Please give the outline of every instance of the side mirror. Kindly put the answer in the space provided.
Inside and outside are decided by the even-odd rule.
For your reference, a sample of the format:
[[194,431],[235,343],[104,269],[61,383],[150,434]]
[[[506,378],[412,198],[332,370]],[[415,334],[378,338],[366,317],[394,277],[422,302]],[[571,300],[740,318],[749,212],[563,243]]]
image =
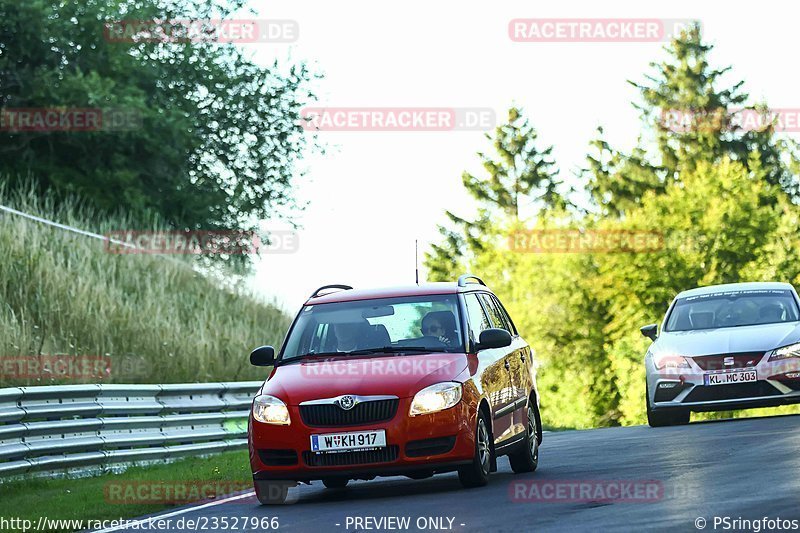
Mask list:
[[658,324],[651,324],[639,328],[642,335],[649,338],[653,341],[655,341],[657,337],[657,332]]
[[275,362],[275,352],[273,346],[262,346],[252,351],[250,355],[250,363],[255,366],[272,366]]
[[480,332],[479,343],[475,350],[477,351],[487,349],[500,348],[508,346],[511,344],[512,340],[511,334],[507,330],[499,328],[490,328]]

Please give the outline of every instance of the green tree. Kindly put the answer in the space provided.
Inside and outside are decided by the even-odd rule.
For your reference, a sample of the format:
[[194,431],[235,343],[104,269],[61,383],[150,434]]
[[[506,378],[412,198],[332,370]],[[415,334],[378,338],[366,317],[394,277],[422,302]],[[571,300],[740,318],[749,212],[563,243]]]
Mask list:
[[477,177],[467,172],[463,173],[462,180],[466,190],[485,207],[499,209],[502,213],[520,219],[520,205],[523,200],[539,204],[543,207],[564,207],[568,204],[563,191],[563,182],[557,178],[558,172],[552,159],[552,146],[541,149],[537,146],[538,134],[519,108],[511,108],[508,112],[508,119],[506,123],[495,128],[494,137],[486,133],[486,137],[492,144],[496,157],[489,156],[482,152],[478,154],[487,176]]
[[154,213],[177,229],[254,228],[257,220],[274,217],[295,204],[292,187],[299,156],[309,141],[300,124],[300,108],[313,97],[308,86],[314,77],[303,64],[258,66],[234,45],[209,42],[114,42],[104,36],[104,23],[122,20],[225,18],[240,8],[244,1],[166,0],[139,0],[32,1],[0,0],[0,108],[117,108],[138,116],[138,126],[120,131],[0,131],[0,166],[11,182],[33,176],[41,192],[49,189],[64,196],[74,192],[98,209],[112,212],[120,208],[143,219]]
[[551,209],[564,209],[568,204],[566,187],[560,179],[552,157],[552,146],[541,149],[537,146],[538,134],[520,109],[512,107],[508,112],[507,122],[495,128],[494,135],[485,134],[496,155],[492,157],[482,152],[477,154],[487,175],[477,177],[465,171],[462,175],[462,181],[465,188],[478,203],[478,216],[473,220],[460,217],[450,212],[445,212],[450,225],[438,227],[443,240],[441,244],[433,244],[430,252],[426,252],[424,263],[431,281],[451,280],[469,264],[470,258],[481,253],[498,234],[492,232],[491,217],[498,214],[520,219],[520,206],[525,202],[538,208]]
[[[749,95],[742,90],[743,80],[722,88],[722,78],[732,67],[714,68],[708,59],[714,47],[703,42],[699,26],[694,26],[672,41],[666,49],[667,57],[664,61],[651,63],[654,73],[647,75],[644,82],[628,82],[639,91],[640,102],[633,104],[641,113],[643,133],[636,148],[630,153],[617,152],[603,139],[602,127],[591,144],[595,152],[588,157],[589,190],[595,202],[606,215],[618,216],[635,206],[647,191],[662,193],[669,184],[681,180],[682,172],[691,171],[702,162],[720,162],[726,158],[743,163],[748,169],[754,153],[768,183],[778,185],[791,196],[797,196],[800,186],[792,166],[796,161],[796,145],[776,136],[774,127],[752,128],[737,124],[736,117],[747,105]],[[761,113],[767,113],[764,105],[749,107]]]

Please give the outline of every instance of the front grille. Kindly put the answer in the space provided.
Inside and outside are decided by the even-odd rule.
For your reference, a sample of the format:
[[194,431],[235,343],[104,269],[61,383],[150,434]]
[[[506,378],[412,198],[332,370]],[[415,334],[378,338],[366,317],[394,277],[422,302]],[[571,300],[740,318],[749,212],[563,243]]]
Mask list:
[[397,460],[399,453],[399,448],[396,444],[387,447],[373,450],[362,450],[334,453],[316,453],[309,451],[303,451],[303,460],[308,466],[321,467],[359,465],[391,462]]
[[358,404],[350,410],[345,410],[334,404],[300,405],[300,412],[302,420],[307,426],[320,427],[352,426],[369,424],[391,420],[397,412],[399,399],[366,401]]
[[287,466],[296,465],[298,461],[297,451],[290,449],[259,449],[258,452],[259,457],[262,463],[269,466]]
[[701,402],[734,399],[750,398],[781,395],[780,391],[768,383],[763,381],[749,383],[709,386],[696,386],[682,402]]
[[[764,352],[746,352],[748,353],[726,354],[691,357],[702,370],[723,370],[728,369],[751,368],[756,366],[764,356]],[[732,358],[733,364],[725,365],[725,359]]]
[[408,457],[417,457],[442,454],[446,453],[452,450],[456,441],[455,435],[450,437],[444,437],[411,441],[406,446],[405,452]]

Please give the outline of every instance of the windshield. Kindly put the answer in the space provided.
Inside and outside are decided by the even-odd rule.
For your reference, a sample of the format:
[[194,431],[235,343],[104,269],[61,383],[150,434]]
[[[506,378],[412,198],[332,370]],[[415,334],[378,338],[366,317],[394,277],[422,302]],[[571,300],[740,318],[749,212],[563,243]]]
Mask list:
[[670,315],[665,331],[687,331],[730,327],[798,321],[798,308],[792,292],[787,290],[746,290],[695,296],[680,299],[676,303]]
[[309,355],[332,354],[340,355],[389,352],[464,352],[461,323],[456,294],[365,300],[304,306],[286,342],[281,361]]

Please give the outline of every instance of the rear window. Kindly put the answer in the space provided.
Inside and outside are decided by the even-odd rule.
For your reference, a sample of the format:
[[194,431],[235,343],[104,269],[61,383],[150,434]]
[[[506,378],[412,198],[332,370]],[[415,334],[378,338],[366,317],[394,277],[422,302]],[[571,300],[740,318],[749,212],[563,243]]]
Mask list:
[[742,290],[686,297],[677,301],[671,312],[664,331],[688,331],[752,325],[789,322],[794,322],[800,319],[797,304],[792,292],[788,290]]

